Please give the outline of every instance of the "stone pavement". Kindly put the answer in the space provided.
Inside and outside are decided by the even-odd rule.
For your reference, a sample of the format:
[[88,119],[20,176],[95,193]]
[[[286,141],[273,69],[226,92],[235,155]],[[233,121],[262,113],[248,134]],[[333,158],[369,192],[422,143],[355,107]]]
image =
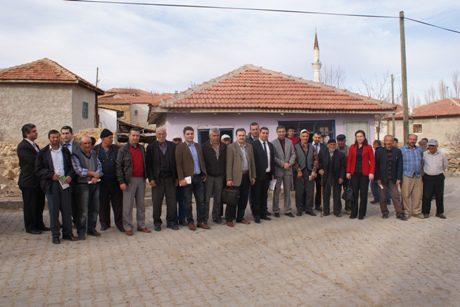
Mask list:
[[[113,306],[228,305],[332,305],[391,305],[410,306],[433,305],[452,306],[460,304],[460,178],[449,178],[446,189],[446,221],[433,217],[427,220],[411,219],[406,222],[395,219],[393,213],[388,221],[380,218],[378,206],[369,205],[368,218],[362,221],[333,217],[285,217],[260,224],[238,225],[233,229],[223,225],[211,225],[212,229],[193,232],[183,228],[178,231],[168,230],[149,234],[137,233],[132,237],[121,234],[112,228],[98,238],[91,237],[81,242],[64,242],[60,245],[53,245],[48,234],[36,236],[26,234],[22,229],[22,211],[0,209],[0,306],[21,305]],[[152,223],[150,207],[147,212],[149,227]]]

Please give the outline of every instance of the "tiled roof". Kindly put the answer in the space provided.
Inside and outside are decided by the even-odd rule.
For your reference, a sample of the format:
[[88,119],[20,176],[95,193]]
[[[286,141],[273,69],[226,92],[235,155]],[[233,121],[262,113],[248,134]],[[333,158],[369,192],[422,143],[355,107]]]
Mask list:
[[154,106],[158,106],[161,101],[165,99],[171,98],[174,94],[166,93],[159,94],[157,93],[153,93],[138,89],[128,88],[114,88],[106,91],[104,95],[99,96],[98,99],[99,104],[113,105],[128,104],[148,104]]
[[[447,117],[460,117],[460,99],[456,98],[447,98],[423,105],[414,108],[410,114],[410,118],[424,118]],[[402,119],[402,110],[396,114],[396,119]]]
[[246,65],[227,74],[175,95],[171,98],[160,103],[160,108],[168,110],[179,110],[199,112],[294,112],[314,113],[318,112],[325,113],[377,113],[388,112],[394,109],[393,105],[319,83],[305,80],[251,65]]
[[48,83],[75,83],[86,87],[100,94],[104,91],[82,78],[67,69],[59,64],[47,58],[43,58],[32,62],[0,70],[0,82],[5,82]]

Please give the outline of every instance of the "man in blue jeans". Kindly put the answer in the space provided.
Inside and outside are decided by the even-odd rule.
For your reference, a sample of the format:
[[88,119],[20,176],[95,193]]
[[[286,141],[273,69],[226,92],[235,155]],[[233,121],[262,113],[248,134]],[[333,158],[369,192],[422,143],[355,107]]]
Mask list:
[[97,216],[99,211],[99,182],[102,175],[102,166],[98,158],[96,153],[92,148],[91,137],[84,136],[81,140],[79,149],[72,153],[72,164],[75,172],[78,176],[77,181],[78,200],[80,213],[77,227],[78,237],[79,240],[85,240],[87,234],[93,236],[100,236],[100,233],[96,231]]

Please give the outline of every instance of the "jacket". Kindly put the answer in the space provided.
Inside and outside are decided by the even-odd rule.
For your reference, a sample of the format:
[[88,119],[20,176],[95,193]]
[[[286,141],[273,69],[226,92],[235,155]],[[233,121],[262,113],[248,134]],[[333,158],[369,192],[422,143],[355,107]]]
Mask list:
[[[226,176],[227,181],[232,180],[235,187],[240,186],[241,184],[243,173],[242,169],[243,167],[243,160],[241,151],[240,146],[238,142],[233,143],[228,145],[227,150]],[[253,149],[252,144],[246,143],[249,177],[251,179],[256,179],[256,171],[254,157]]]
[[[375,173],[375,162],[374,153],[371,145],[363,145],[362,158],[362,175],[367,176]],[[346,172],[352,174],[355,172],[356,164],[357,149],[357,145],[354,144],[350,146],[347,158],[346,167]]]
[[312,172],[316,173],[319,168],[319,160],[318,155],[313,146],[309,143],[307,143],[307,153],[303,150],[301,142],[295,145],[296,157],[296,162],[295,166],[296,170],[300,170],[305,174],[303,175],[308,175],[312,173]]
[[19,160],[20,172],[18,182],[19,187],[34,188],[39,187],[39,179],[35,173],[35,164],[36,158],[38,154],[36,150],[27,140],[23,139],[17,146],[17,153]]
[[[148,145],[145,157],[146,161],[147,176],[150,182],[152,180],[158,181],[160,178],[160,155],[163,155],[159,146],[159,141],[155,141]],[[175,155],[176,145],[172,142],[165,140],[167,148],[165,153],[166,159],[168,159],[170,163],[169,165],[173,178],[176,179],[177,177],[176,162]]]
[[[375,173],[374,180],[381,180],[383,184],[388,184],[387,165],[388,161],[387,156],[388,151],[385,147],[380,149],[375,152]],[[394,184],[398,180],[402,180],[403,170],[403,162],[402,153],[400,149],[394,147],[391,149],[392,155],[392,162],[391,175],[392,181]]]
[[320,164],[325,173],[324,176],[326,178],[332,178],[335,180],[341,179],[345,179],[345,156],[342,152],[337,149],[334,151],[332,157],[331,157],[329,153],[329,149],[326,149],[326,153],[321,155],[320,156]]
[[[292,167],[295,164],[296,156],[293,144],[288,138],[285,138],[285,148],[283,152],[282,146],[278,138],[272,141],[275,151],[275,176],[278,177],[289,176],[293,176]],[[284,163],[289,163],[290,167],[288,170],[284,169],[283,166]]]
[[[52,178],[55,173],[52,159],[50,150],[50,146],[46,146],[38,152],[37,158],[35,164],[35,172],[36,176],[40,179],[40,186],[45,193],[50,192],[51,183],[53,182]],[[72,165],[71,159],[71,155],[68,149],[62,147],[63,160],[64,164],[64,176],[70,176],[71,178],[75,178],[75,174]]]
[[[175,153],[177,174],[179,180],[183,180],[185,177],[194,176],[194,163],[192,155],[188,147],[187,143],[184,142],[176,145],[176,149]],[[202,148],[198,143],[194,143],[198,156],[201,173],[201,175],[206,176],[206,168],[203,156]]]
[[[117,179],[120,184],[129,184],[132,177],[132,170],[133,170],[131,153],[129,152],[129,148],[130,144],[128,143],[119,148],[116,163],[116,167]],[[141,149],[144,167],[144,178],[147,178],[145,163],[145,150],[143,145],[139,144],[138,145]]]
[[209,141],[202,145],[202,149],[206,168],[207,175],[216,177],[219,176],[225,176],[226,172],[226,155],[227,149],[226,144],[220,143],[219,148],[219,157],[217,160],[216,154]]
[[[266,170],[268,166],[268,159],[266,154],[264,150],[262,141],[258,140],[253,143],[254,161],[255,159],[256,177],[257,179],[261,178],[265,178],[266,174]],[[269,147],[270,155],[270,174],[272,177],[275,172],[275,152],[273,144],[267,141],[267,146]]]
[[101,162],[103,175],[101,179],[103,183],[108,181],[106,180],[110,180],[111,182],[116,181],[116,161],[118,153],[119,148],[120,147],[114,144],[110,145],[107,154],[103,149],[101,144],[99,144],[94,147],[99,160]]

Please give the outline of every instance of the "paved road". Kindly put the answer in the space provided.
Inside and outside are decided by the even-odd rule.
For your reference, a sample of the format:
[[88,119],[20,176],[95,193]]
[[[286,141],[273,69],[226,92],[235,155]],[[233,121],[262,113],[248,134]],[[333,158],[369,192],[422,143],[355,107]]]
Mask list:
[[[387,221],[380,218],[377,206],[370,205],[369,217],[362,221],[333,217],[285,217],[261,224],[239,225],[233,229],[223,225],[213,225],[210,231],[168,230],[150,234],[137,233],[132,237],[125,236],[112,229],[103,233],[102,237],[79,242],[65,242],[59,246],[52,245],[48,234],[37,236],[25,234],[22,230],[22,212],[15,210],[0,210],[0,306],[19,305],[72,305],[90,306],[129,305],[133,306],[206,305],[395,305],[407,306],[428,305],[460,305],[460,178],[450,178],[446,184],[447,221],[432,217],[427,220],[412,219],[406,222],[395,219],[394,214]],[[150,207],[148,223],[152,223]]]

